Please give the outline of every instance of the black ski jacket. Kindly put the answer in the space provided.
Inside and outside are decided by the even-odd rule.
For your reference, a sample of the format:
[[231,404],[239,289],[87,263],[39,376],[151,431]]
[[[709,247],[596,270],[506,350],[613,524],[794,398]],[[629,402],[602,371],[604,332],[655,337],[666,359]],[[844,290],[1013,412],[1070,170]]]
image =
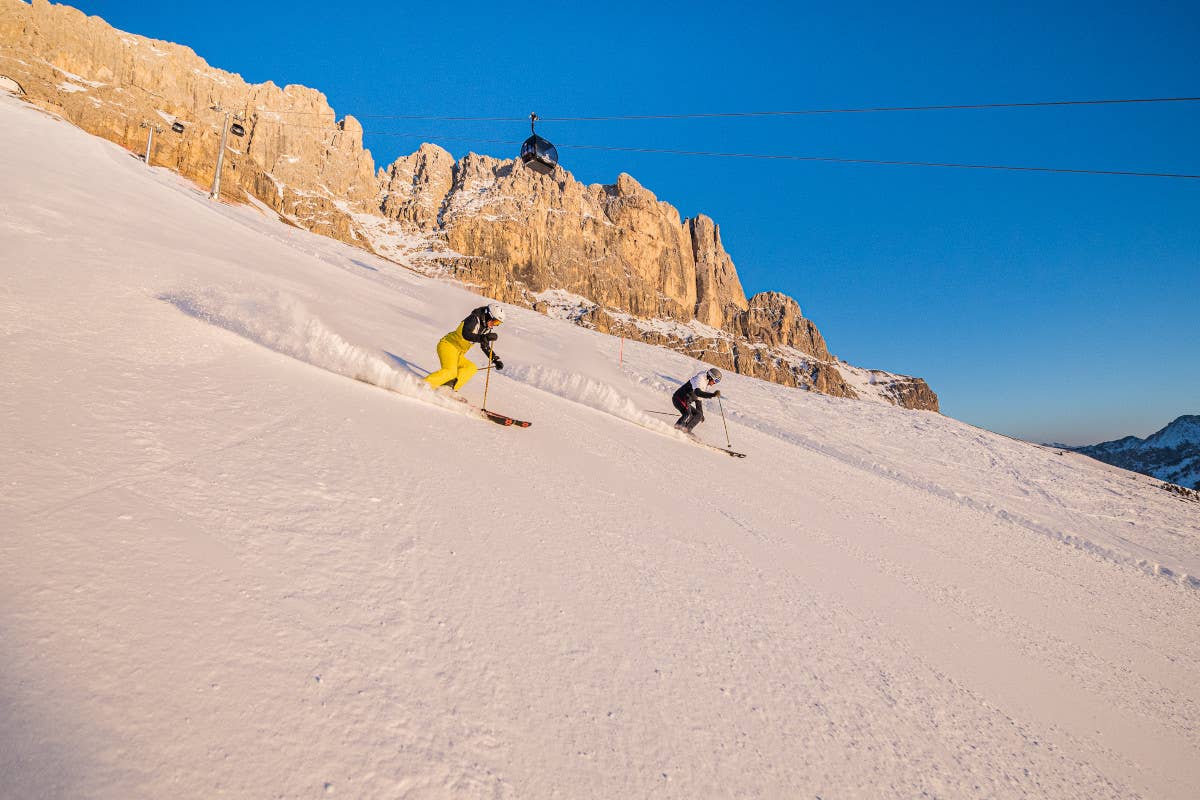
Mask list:
[[483,306],[475,309],[464,319],[459,329],[462,337],[467,343],[478,343],[485,354],[490,358],[494,356],[492,345],[494,334],[489,338],[487,307]]
[[698,374],[681,385],[673,395],[673,399],[677,399],[685,404],[696,398],[701,398],[708,399],[716,396],[716,392],[708,392],[699,388],[699,385],[707,380],[707,372],[703,372]]

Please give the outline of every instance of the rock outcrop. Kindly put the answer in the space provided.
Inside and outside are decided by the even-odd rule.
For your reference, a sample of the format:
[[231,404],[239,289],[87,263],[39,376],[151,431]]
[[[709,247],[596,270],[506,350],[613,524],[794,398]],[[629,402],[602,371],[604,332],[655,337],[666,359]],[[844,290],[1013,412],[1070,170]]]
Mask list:
[[[719,226],[705,215],[687,220],[625,173],[612,185],[584,185],[560,168],[545,177],[509,161],[471,154],[455,163],[448,153],[428,144],[415,154],[401,159],[382,175],[389,187],[383,209],[391,217],[439,233],[453,256],[440,265],[506,301],[535,305],[538,294],[558,288],[588,299],[596,309],[577,318],[596,329],[678,349],[723,368],[844,397],[855,397],[854,390],[842,379],[815,324],[803,317],[797,302],[780,293],[762,293],[747,300],[732,260],[721,243]],[[639,325],[634,320],[671,320],[679,326]]]
[[[546,177],[510,161],[472,153],[459,160],[431,143],[379,170],[363,144],[363,128],[352,116],[339,120],[322,93],[308,87],[245,83],[238,75],[210,67],[189,48],[121,32],[99,19],[45,0],[0,0],[0,71],[20,83],[30,101],[58,113],[83,128],[142,154],[150,125],[159,127],[150,162],[172,168],[207,189],[212,183],[221,131],[228,114],[246,128],[243,138],[230,137],[221,178],[221,197],[236,202],[257,199],[297,226],[395,256],[399,240],[419,242],[422,253],[417,265],[459,278],[502,300],[538,307],[545,292],[561,290],[586,299],[588,307],[571,318],[580,324],[674,348],[727,369],[843,397],[855,397],[815,325],[789,296],[770,292],[747,298],[715,221],[703,215],[688,219],[625,173],[611,185],[583,185],[560,167]],[[878,397],[907,407],[937,409],[937,398],[919,378],[910,386]],[[403,233],[382,243],[380,230]],[[183,123],[182,134],[169,129],[173,122]]]
[[688,225],[693,258],[696,266],[696,293],[695,320],[716,327],[721,327],[740,313],[748,310],[752,304],[747,302],[742,287],[732,260],[725,250],[721,241],[719,228],[712,219],[702,214],[688,220]]
[[384,216],[411,225],[421,232],[439,230],[442,206],[454,186],[455,160],[449,152],[433,144],[424,144],[413,154],[396,160],[388,169],[379,171],[378,180],[381,190],[380,209]]
[[[230,138],[222,175],[222,197],[243,201],[247,192],[308,229],[341,239],[351,240],[351,218],[343,206],[363,212],[375,210],[378,189],[371,154],[362,148],[362,126],[351,116],[338,121],[322,93],[304,86],[249,85],[236,75],[211,67],[187,47],[127,34],[73,8],[37,0],[30,6],[17,0],[0,0],[0,65],[20,81],[29,100],[59,114],[84,129],[143,154],[151,124],[158,127],[150,162],[170,167],[207,189],[213,182],[224,111],[241,118],[245,136]],[[181,134],[169,129],[177,120],[185,127]]]
[[939,411],[939,399],[924,379],[906,376],[898,376],[888,384],[886,397],[890,402],[902,407],[935,411]]

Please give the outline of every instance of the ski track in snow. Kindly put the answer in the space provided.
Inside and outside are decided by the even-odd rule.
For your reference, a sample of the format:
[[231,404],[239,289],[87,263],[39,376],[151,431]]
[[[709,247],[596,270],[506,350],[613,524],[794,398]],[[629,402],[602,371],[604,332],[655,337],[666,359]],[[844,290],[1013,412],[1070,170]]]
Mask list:
[[[436,365],[435,342],[482,299],[397,264],[281,224],[259,209],[208,203],[203,189],[1,95],[0,139],[23,158],[0,161],[0,185],[14,187],[0,214],[0,349],[9,379],[0,384],[0,515],[0,621],[8,678],[0,687],[0,795],[18,797],[730,797],[1193,798],[1200,783],[1199,505],[1162,492],[1154,481],[926,413],[831,398],[731,375],[721,384],[729,434],[745,462],[696,448],[671,427],[669,393],[701,365],[676,352],[617,340],[514,308],[497,344],[507,368],[489,376],[489,405],[536,422],[527,432],[463,421],[464,406],[427,389],[419,376]],[[725,441],[718,405],[708,401],[702,439]],[[484,373],[463,390],[477,404]]]
[[651,417],[640,408],[637,402],[614,386],[583,374],[544,365],[518,365],[505,371],[505,375],[519,382],[572,402],[591,408],[663,435],[686,442],[689,438],[675,429],[673,424],[667,424]]
[[430,403],[463,415],[471,415],[462,404],[440,396],[419,378],[397,369],[380,354],[352,344],[330,329],[297,299],[278,292],[231,294],[212,288],[162,293],[159,298],[173,305],[185,313],[202,321],[225,329],[272,350],[336,374],[356,379],[420,401]]

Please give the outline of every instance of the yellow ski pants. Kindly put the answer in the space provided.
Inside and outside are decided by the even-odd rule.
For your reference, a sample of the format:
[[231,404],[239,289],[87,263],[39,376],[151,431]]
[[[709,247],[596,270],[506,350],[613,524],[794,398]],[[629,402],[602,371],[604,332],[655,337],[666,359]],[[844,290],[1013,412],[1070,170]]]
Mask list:
[[436,389],[452,380],[457,380],[453,390],[460,391],[477,371],[476,365],[466,357],[466,352],[462,350],[444,336],[437,344],[437,354],[440,360],[441,368],[427,376],[426,382]]

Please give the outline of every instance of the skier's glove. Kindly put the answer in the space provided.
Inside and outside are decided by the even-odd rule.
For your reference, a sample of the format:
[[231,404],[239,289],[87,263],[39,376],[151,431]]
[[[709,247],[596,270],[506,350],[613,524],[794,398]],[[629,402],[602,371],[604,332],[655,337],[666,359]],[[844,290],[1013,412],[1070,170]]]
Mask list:
[[483,335],[483,339],[490,342],[497,340],[498,336],[496,333],[489,331]]
[[493,364],[497,370],[503,370],[503,362],[497,358],[493,358]]
[[721,397],[721,392],[720,390],[716,390],[713,396],[717,398]]

